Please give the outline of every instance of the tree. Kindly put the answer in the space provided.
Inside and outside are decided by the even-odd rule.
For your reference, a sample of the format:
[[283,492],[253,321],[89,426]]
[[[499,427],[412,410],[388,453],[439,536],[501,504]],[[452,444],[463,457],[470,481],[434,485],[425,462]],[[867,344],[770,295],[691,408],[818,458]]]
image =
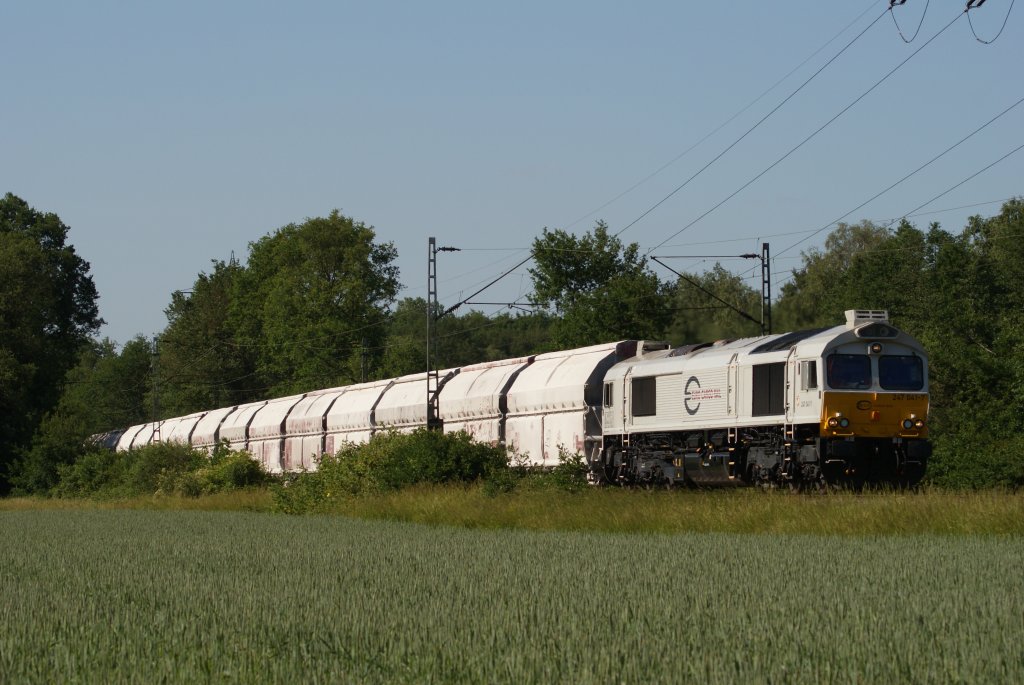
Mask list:
[[890,232],[885,228],[866,221],[853,225],[841,223],[826,239],[824,250],[814,249],[803,254],[803,266],[793,271],[793,278],[782,286],[780,296],[773,310],[776,330],[795,330],[835,324],[842,320],[842,312],[849,308],[879,308],[877,291],[867,289],[855,281],[858,276],[851,276],[851,268],[867,259],[875,259],[874,253],[890,238]]
[[579,238],[562,230],[545,230],[533,243],[534,268],[529,269],[534,282],[533,301],[559,316],[553,331],[554,341],[558,346],[573,347],[630,338],[657,338],[663,336],[670,316],[667,300],[668,288],[647,267],[647,260],[639,255],[639,247],[634,243],[625,247],[618,238],[609,234],[606,223],[598,222],[593,231]]
[[137,424],[150,419],[147,391],[151,378],[152,345],[140,336],[126,343],[119,354],[114,343],[108,339],[88,345],[80,354],[78,363],[67,375],[62,396],[54,409],[45,415],[32,440],[32,444],[18,464],[14,485],[24,492],[45,492],[57,484],[57,466],[72,463],[87,450],[89,436]]
[[746,319],[711,296],[708,292],[755,318],[759,316],[761,294],[746,284],[742,278],[727,271],[717,263],[711,270],[702,274],[686,274],[688,279],[700,285],[704,291],[683,279],[679,279],[671,296],[672,319],[668,329],[668,339],[677,344],[694,343],[759,335],[761,330],[759,324]]
[[79,257],[67,240],[69,229],[55,214],[39,212],[17,197],[9,193],[0,200],[0,330],[3,334],[0,338],[0,489],[5,489],[15,457],[25,448],[45,412],[57,402],[65,373],[75,364],[79,352],[102,322],[98,315],[97,292],[89,272],[89,264]]
[[1024,249],[1024,202],[1012,200],[993,218],[972,217],[961,234],[953,235],[934,223],[924,232],[904,220],[894,231],[865,222],[855,226],[841,225],[828,239],[824,250],[804,254],[804,265],[794,273],[776,307],[791,328],[840,323],[842,310],[858,308],[887,308],[895,324],[918,338],[928,352],[931,401],[929,423],[935,452],[928,470],[931,481],[957,487],[1024,486],[1024,355],[1024,283],[1019,275]]
[[242,343],[230,313],[234,307],[244,267],[233,260],[226,262],[214,260],[211,273],[200,273],[189,292],[175,292],[167,309],[168,325],[160,336],[157,349],[159,405],[163,417],[176,416],[206,409],[254,401],[266,395],[265,383],[257,374],[258,348]]
[[[551,350],[550,333],[553,323],[551,317],[543,313],[501,314],[489,317],[479,311],[469,311],[460,316],[454,313],[443,316],[436,322],[437,356],[435,363],[438,368],[446,368],[529,355]],[[391,377],[426,371],[426,301],[422,298],[405,298],[398,303],[392,318],[380,377]]]
[[290,224],[251,244],[248,265],[234,285],[229,324],[235,329],[237,343],[254,350],[258,375],[272,396],[360,381],[363,349],[372,350],[366,362],[376,367],[385,343],[389,311],[399,288],[398,269],[393,263],[397,254],[392,242],[376,243],[374,229],[334,211],[328,217],[308,219],[301,224]]

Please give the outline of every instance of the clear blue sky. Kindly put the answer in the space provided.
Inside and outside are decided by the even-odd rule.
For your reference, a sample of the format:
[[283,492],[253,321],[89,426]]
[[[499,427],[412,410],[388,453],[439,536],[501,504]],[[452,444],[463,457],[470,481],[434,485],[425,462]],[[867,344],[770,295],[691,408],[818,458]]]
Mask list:
[[[71,241],[92,267],[107,335],[118,341],[162,331],[171,290],[187,289],[212,260],[246,256],[248,243],[283,225],[337,209],[376,227],[380,239],[396,243],[405,296],[425,296],[427,236],[468,251],[440,256],[441,301],[451,303],[517,261],[528,244],[546,226],[585,231],[600,217],[617,231],[670,192],[750,126],[887,7],[888,1],[849,2],[440,2],[5,3],[0,9],[0,62],[5,68],[0,104],[0,192],[13,192],[40,210],[57,212],[71,228]],[[731,254],[755,250],[767,238],[778,252],[800,237],[776,234],[815,229],[850,210],[1024,96],[1024,12],[1016,7],[1000,39],[988,46],[977,43],[963,17],[848,113],[756,183],[655,254]],[[646,248],[659,244],[773,162],[921,45],[962,10],[964,1],[933,0],[916,41],[906,46],[887,15],[786,106],[692,183],[621,236]],[[1024,104],[928,169],[850,217],[850,221],[899,217],[1024,142]],[[1024,194],[1024,150],[926,208],[936,210]],[[743,115],[659,174],[592,216],[587,215],[691,146],[797,65],[867,9],[859,22]],[[980,36],[992,37],[1002,23],[1011,0],[990,0],[971,15]],[[969,213],[995,213],[998,204],[920,217],[959,231]],[[480,298],[507,300],[529,290],[525,269]],[[909,0],[896,15],[911,34],[927,3]],[[775,272],[786,271],[799,263],[796,249],[776,261]],[[699,270],[701,263],[677,261],[677,267]],[[800,247],[822,244],[827,230]],[[740,272],[743,262],[722,262]]]

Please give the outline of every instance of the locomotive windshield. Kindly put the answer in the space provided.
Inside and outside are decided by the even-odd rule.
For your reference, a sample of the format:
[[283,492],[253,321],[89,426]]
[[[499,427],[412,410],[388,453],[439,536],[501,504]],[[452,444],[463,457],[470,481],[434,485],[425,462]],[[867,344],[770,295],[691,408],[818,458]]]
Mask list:
[[923,362],[919,357],[907,355],[884,355],[879,358],[879,382],[882,389],[891,390],[915,391],[923,389],[924,384]]
[[856,354],[830,354],[827,359],[827,376],[829,385],[836,389],[866,389],[871,387],[872,381],[871,361],[869,356]]

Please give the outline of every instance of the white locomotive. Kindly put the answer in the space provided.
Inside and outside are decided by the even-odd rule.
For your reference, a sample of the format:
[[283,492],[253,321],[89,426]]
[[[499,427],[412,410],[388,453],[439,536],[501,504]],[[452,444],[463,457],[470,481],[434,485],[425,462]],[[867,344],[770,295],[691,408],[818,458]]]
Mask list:
[[[671,348],[666,342],[626,341],[450,369],[438,373],[438,422],[445,431],[465,431],[478,440],[504,445],[538,467],[555,465],[562,450],[585,454],[594,482],[655,485],[698,484],[865,482],[914,483],[922,477],[931,449],[927,438],[928,386],[926,357],[919,343],[890,325],[885,311],[848,310],[844,326]],[[123,450],[162,440],[184,442],[207,450],[224,440],[234,449],[246,449],[272,472],[315,469],[319,455],[336,451],[345,442],[361,443],[382,430],[410,431],[428,425],[428,379],[424,373],[203,412],[132,427],[119,436],[116,449]]]
[[645,352],[613,366],[604,378],[602,403],[603,437],[601,453],[591,459],[593,470],[603,480],[670,484],[685,481],[701,484],[774,482],[803,483],[876,481],[910,485],[922,477],[931,449],[927,437],[928,390],[927,359],[919,343],[889,324],[886,311],[850,310],[843,326]]

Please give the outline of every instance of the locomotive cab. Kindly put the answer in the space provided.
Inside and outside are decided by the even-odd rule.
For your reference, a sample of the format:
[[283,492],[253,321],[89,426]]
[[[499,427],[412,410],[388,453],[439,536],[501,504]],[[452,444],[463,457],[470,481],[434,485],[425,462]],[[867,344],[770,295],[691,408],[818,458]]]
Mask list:
[[914,483],[920,479],[931,451],[928,436],[927,416],[929,407],[927,359],[919,343],[909,336],[889,325],[885,311],[851,311],[846,313],[848,332],[837,337],[823,352],[822,366],[824,370],[820,422],[821,449],[826,478],[833,481],[847,478]]

